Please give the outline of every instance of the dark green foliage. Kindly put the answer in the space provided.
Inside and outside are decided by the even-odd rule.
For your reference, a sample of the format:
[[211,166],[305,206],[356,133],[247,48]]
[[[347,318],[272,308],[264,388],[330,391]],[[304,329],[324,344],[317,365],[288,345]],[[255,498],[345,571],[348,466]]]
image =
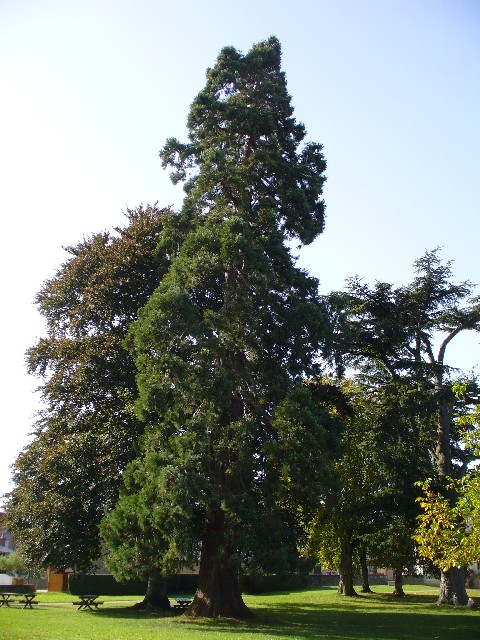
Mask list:
[[300,590],[305,588],[311,583],[307,572],[303,573],[277,574],[247,574],[242,577],[242,589],[244,593],[249,594],[274,593],[275,592]]
[[206,85],[193,102],[188,119],[189,142],[184,145],[173,138],[168,140],[161,154],[163,165],[173,167],[172,181],[186,180],[185,189],[187,196],[183,210],[204,214],[227,207],[231,212],[239,211],[244,222],[270,235],[272,231],[272,224],[284,235],[298,238],[304,243],[310,243],[324,229],[324,203],[320,197],[325,179],[324,172],[326,165],[320,144],[308,143],[299,152],[298,148],[306,133],[303,125],[295,121],[289,95],[286,90],[285,74],[281,70],[281,53],[279,41],[274,37],[256,45],[245,56],[232,47],[223,48],[214,67],[208,70]]
[[370,375],[375,373],[379,382],[401,377],[414,378],[425,387],[450,371],[445,364],[445,352],[452,339],[463,330],[480,330],[480,298],[472,296],[474,286],[468,281],[457,284],[452,282],[451,261],[443,265],[437,249],[426,253],[414,263],[416,276],[411,283],[397,288],[389,283],[376,281],[373,288],[357,277],[351,279],[346,292],[333,293],[328,298],[331,317],[335,319],[338,351],[343,355],[344,363],[359,369]]
[[[452,421],[455,398],[451,388],[452,369],[445,364],[446,348],[461,331],[480,329],[480,299],[472,296],[473,286],[470,282],[452,283],[451,263],[442,264],[438,250],[427,252],[414,265],[417,275],[410,284],[400,287],[377,281],[372,288],[357,278],[351,280],[346,293],[332,294],[329,298],[331,317],[335,319],[335,337],[341,364],[356,368],[362,381],[376,391],[376,397],[380,399],[383,412],[375,422],[375,449],[381,456],[379,470],[384,465],[383,479],[379,476],[380,483],[384,486],[385,513],[390,515],[376,533],[368,534],[372,557],[384,562],[387,558],[401,570],[414,550],[410,540],[414,527],[417,510],[414,482],[432,476],[440,488],[445,487],[447,475],[463,472],[466,466],[465,453],[458,445],[458,435]],[[462,598],[466,603],[466,593],[463,588]]]
[[100,574],[96,575],[90,574],[70,574],[68,577],[68,592],[73,595],[86,594],[93,594],[105,596],[125,596],[134,595],[136,596],[145,594],[147,587],[147,583],[139,580],[133,580],[122,582],[118,582],[111,574]]
[[[125,490],[115,511],[105,525],[119,531],[123,513],[131,515],[140,553],[144,535],[156,531],[154,565],[165,572],[172,562],[191,564],[200,557],[199,590],[191,612],[202,615],[246,615],[237,580],[241,565],[260,564],[261,538],[269,527],[283,557],[294,561],[296,540],[315,505],[327,491],[332,477],[327,459],[332,451],[336,424],[326,409],[316,403],[313,388],[304,382],[320,372],[318,354],[327,339],[327,317],[318,296],[317,281],[297,268],[286,241],[293,238],[310,243],[324,228],[324,205],[321,197],[325,165],[320,145],[308,144],[300,148],[306,130],[294,120],[284,76],[280,69],[280,46],[275,37],[255,46],[245,57],[230,47],[222,51],[214,67],[207,72],[207,84],[193,102],[188,120],[189,143],[169,139],[161,153],[164,166],[174,167],[173,181],[185,180],[186,199],[176,222],[185,232],[166,274],[130,330],[127,343],[138,368],[138,415],[156,417],[142,442],[142,456],[125,474]],[[109,543],[112,548],[111,561],[120,571],[125,562],[115,555],[129,552],[112,530]]]
[[2,587],[3,590],[8,590],[8,592],[15,593],[23,593],[25,592],[32,593],[36,592],[36,585],[34,584],[24,584],[22,585],[10,585]]
[[[120,596],[124,596],[133,595],[137,596],[145,594],[147,589],[147,581],[138,580],[128,580],[120,581],[110,574],[70,574],[68,578],[68,590],[72,595],[76,595],[88,593],[101,595]],[[166,580],[169,593],[177,595],[182,594],[191,594],[195,592],[198,582],[198,575],[194,574],[176,574],[166,576]]]
[[37,305],[46,322],[46,334],[27,353],[28,370],[41,378],[40,392],[45,405],[35,423],[33,440],[20,454],[14,465],[14,489],[9,498],[7,520],[27,562],[33,565],[51,566],[61,570],[67,566],[86,571],[101,552],[98,525],[103,514],[115,504],[121,474],[126,464],[134,457],[136,443],[145,426],[145,420],[138,419],[133,410],[136,391],[134,362],[123,344],[129,325],[137,316],[137,311],[149,298],[166,268],[168,259],[156,249],[159,232],[167,225],[170,212],[153,207],[139,208],[127,213],[127,226],[108,233],[95,234],[67,250],[70,256],[51,280],[46,282],[37,296]]

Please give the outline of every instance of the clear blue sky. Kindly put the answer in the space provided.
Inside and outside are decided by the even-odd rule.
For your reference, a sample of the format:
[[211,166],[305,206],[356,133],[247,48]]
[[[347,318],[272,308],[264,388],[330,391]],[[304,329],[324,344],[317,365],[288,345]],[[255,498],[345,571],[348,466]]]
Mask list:
[[[123,209],[142,203],[181,204],[181,187],[174,188],[161,168],[157,153],[169,135],[184,139],[186,117],[191,100],[203,85],[205,72],[223,46],[232,45],[246,53],[252,44],[275,34],[283,46],[283,64],[297,119],[305,123],[309,139],[323,143],[329,171],[325,194],[328,216],[325,234],[303,252],[300,263],[320,279],[322,292],[343,288],[345,279],[357,273],[369,282],[379,279],[402,284],[412,279],[411,262],[426,250],[441,245],[445,259],[453,259],[456,279],[480,282],[479,247],[480,157],[480,1],[474,0],[246,0],[237,3],[214,0],[185,0],[177,3],[155,0],[0,0],[0,203],[3,244],[1,253],[3,362],[1,367],[2,425],[0,455],[0,493],[9,489],[9,466],[27,439],[37,402],[33,390],[37,383],[25,373],[24,352],[44,330],[33,303],[35,293],[65,258],[62,247],[79,241],[84,235],[121,223]],[[449,362],[468,370],[480,361],[479,337],[457,338]]]

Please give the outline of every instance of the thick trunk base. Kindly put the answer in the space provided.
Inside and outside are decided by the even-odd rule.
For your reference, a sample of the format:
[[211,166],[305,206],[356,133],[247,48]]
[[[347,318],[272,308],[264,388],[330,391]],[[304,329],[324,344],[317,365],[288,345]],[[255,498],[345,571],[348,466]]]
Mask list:
[[148,579],[147,591],[143,601],[135,605],[135,608],[144,610],[165,611],[171,611],[171,607],[169,599],[167,596],[167,590],[166,579],[159,577],[152,577]]
[[360,554],[360,558],[362,578],[362,582],[361,593],[373,593],[370,587],[369,582],[369,577],[367,559],[366,549],[363,545]]
[[337,592],[340,596],[341,595],[349,597],[357,597],[358,595],[353,586],[353,582],[351,585],[350,582],[351,581],[345,582],[341,579],[340,579]]
[[466,574],[464,568],[451,567],[453,568],[441,573],[440,590],[437,605],[450,604],[464,606],[468,605],[469,598],[466,589]]
[[403,589],[403,574],[401,570],[396,570],[394,576],[395,583],[393,595],[397,597],[405,597],[405,593]]
[[353,586],[353,555],[354,547],[348,535],[342,539],[341,543],[340,574],[340,578],[337,593],[344,596],[351,597],[359,596],[358,595]]
[[239,591],[238,593],[231,589],[221,591],[217,589],[213,590],[210,594],[199,588],[192,603],[186,611],[186,616],[197,617],[225,617],[241,619],[248,619],[253,617],[252,613],[245,604]]
[[215,522],[217,526],[203,543],[200,562],[198,588],[193,601],[186,611],[186,615],[192,617],[224,617],[246,619],[253,617],[252,613],[245,604],[242,598],[240,584],[233,560],[236,550],[224,542],[222,526],[223,522],[223,514],[219,513]]

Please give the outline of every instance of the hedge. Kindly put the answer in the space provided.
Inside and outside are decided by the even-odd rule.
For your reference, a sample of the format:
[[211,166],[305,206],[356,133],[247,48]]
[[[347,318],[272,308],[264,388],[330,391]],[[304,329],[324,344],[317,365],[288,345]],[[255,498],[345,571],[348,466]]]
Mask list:
[[[123,582],[119,582],[110,574],[88,575],[78,575],[70,574],[68,580],[68,591],[73,595],[89,593],[94,594],[115,596],[142,595],[146,593],[147,585],[145,581],[135,580]],[[305,574],[274,574],[270,575],[257,574],[253,575],[244,575],[241,580],[242,592],[249,594],[258,594],[270,592],[298,590],[302,589],[309,585],[309,576]],[[198,581],[198,575],[190,574],[171,575],[167,579],[167,594],[192,594],[196,592]]]
[[[101,574],[95,575],[91,574],[81,575],[70,574],[68,578],[68,590],[72,595],[76,595],[88,593],[94,594],[115,596],[142,595],[146,593],[147,585],[146,581],[134,580],[122,582],[118,582],[111,574]],[[190,594],[195,592],[197,587],[198,579],[197,575],[182,574],[167,577],[167,587],[168,593],[179,594],[188,593]]]
[[90,574],[81,575],[70,574],[68,577],[68,592],[73,595],[86,594],[111,595],[115,596],[138,595],[146,594],[147,583],[139,580],[134,580],[126,582],[117,582],[113,576],[109,574],[100,574],[96,575]]
[[0,590],[4,592],[17,593],[36,592],[36,584],[24,584],[22,585],[1,585]]
[[245,575],[242,579],[242,592],[249,594],[258,594],[270,592],[300,590],[306,587],[310,584],[308,574],[256,574],[254,575]]

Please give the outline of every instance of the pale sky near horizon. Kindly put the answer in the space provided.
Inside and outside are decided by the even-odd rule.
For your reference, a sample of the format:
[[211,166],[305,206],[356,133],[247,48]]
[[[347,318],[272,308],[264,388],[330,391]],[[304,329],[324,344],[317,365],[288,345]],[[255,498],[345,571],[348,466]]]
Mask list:
[[[324,234],[301,253],[300,264],[320,279],[322,293],[343,288],[346,278],[358,274],[371,284],[376,279],[403,285],[413,278],[412,262],[426,250],[441,246],[444,259],[453,260],[455,279],[480,283],[479,246],[480,160],[480,0],[246,0],[237,3],[185,0],[176,4],[159,0],[0,0],[0,206],[3,235],[1,258],[3,281],[3,365],[1,369],[2,421],[0,456],[0,494],[10,489],[9,467],[27,440],[38,401],[33,391],[38,382],[28,377],[24,364],[24,353],[44,329],[33,302],[35,293],[66,257],[61,247],[76,243],[86,235],[122,223],[122,210],[143,203],[180,206],[183,190],[171,185],[157,155],[167,137],[186,138],[185,124],[190,103],[204,84],[205,73],[223,46],[232,45],[246,53],[252,44],[275,34],[282,42],[283,64],[297,119],[306,125],[309,140],[323,143],[328,166],[326,187],[327,221]],[[480,362],[479,336],[456,337],[446,361],[467,371]]]

